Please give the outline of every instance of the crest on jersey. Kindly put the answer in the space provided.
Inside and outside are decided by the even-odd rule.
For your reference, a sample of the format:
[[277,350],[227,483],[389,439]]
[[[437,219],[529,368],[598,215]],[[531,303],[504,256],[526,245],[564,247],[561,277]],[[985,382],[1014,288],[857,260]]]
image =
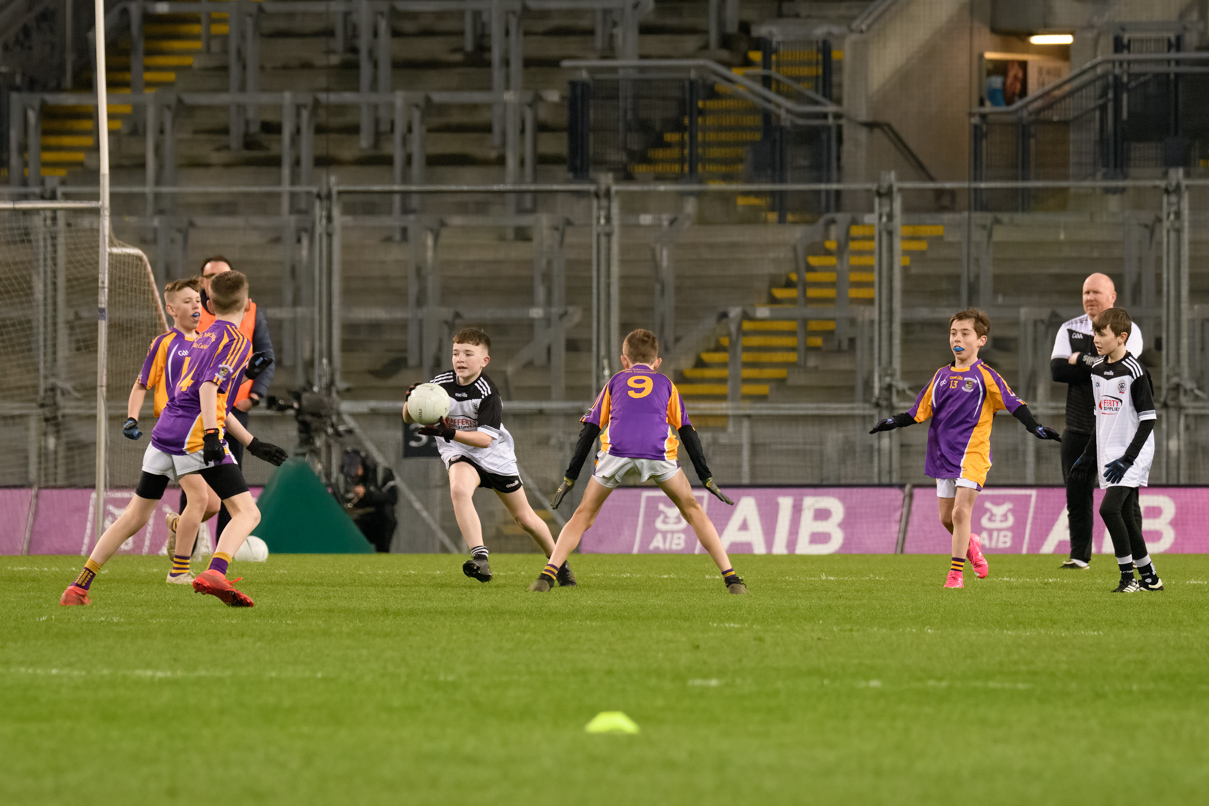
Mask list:
[[1123,395],[1124,395],[1127,389],[1127,385],[1126,381],[1122,380],[1118,382],[1118,392]]
[[231,373],[233,368],[231,366],[224,364],[220,364],[216,373],[220,380],[226,380]]
[[965,379],[963,386],[963,390],[967,392],[973,391],[975,387],[975,382],[971,379]]

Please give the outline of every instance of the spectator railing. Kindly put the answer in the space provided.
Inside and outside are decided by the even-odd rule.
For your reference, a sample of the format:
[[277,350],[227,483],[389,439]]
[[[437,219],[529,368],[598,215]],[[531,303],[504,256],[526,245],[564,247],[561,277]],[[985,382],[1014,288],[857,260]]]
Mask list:
[[[839,132],[844,110],[823,97],[773,70],[759,70],[762,81],[738,74],[714,61],[694,59],[644,60],[566,60],[561,66],[581,71],[582,79],[571,82],[568,110],[568,166],[573,178],[584,180],[596,171],[609,171],[620,177],[633,178],[633,166],[644,161],[649,149],[676,150],[676,158],[665,162],[672,177],[695,183],[703,175],[702,144],[708,137],[703,129],[707,105],[712,102],[740,101],[761,118],[753,141],[739,144],[744,153],[742,180],[750,182],[835,182],[838,178]],[[833,206],[825,192],[818,205],[824,212]],[[766,85],[764,80],[791,90],[779,92]]]
[[[1200,121],[1201,109],[1209,100],[1209,53],[1149,53],[1112,55],[1096,59],[1065,78],[1004,108],[984,107],[972,110],[972,181],[1097,180],[1161,177],[1167,169],[1182,168],[1195,172],[1209,156],[1209,136]],[[981,209],[1030,209],[1033,190],[1024,185],[1014,190],[1014,196],[977,194],[976,205]]]
[[[653,0],[268,0],[257,2],[250,0],[127,0],[112,7],[106,14],[107,35],[113,42],[121,32],[128,32],[131,40],[131,92],[138,95],[144,88],[143,20],[148,13],[200,13],[202,51],[210,52],[212,39],[211,14],[227,14],[228,92],[233,95],[260,91],[260,29],[263,15],[334,17],[335,49],[342,54],[356,45],[360,93],[385,95],[392,92],[391,15],[443,12],[464,14],[464,50],[476,51],[485,35],[490,51],[492,92],[497,96],[523,90],[523,40],[522,17],[524,11],[593,11],[597,51],[606,51],[612,42],[614,53],[623,58],[637,58],[639,20],[653,8]],[[361,105],[360,135],[362,148],[372,147],[376,133],[389,131],[392,115],[390,102],[378,104],[367,101]],[[229,105],[231,149],[243,149],[245,133],[258,127],[257,104],[244,107],[233,102]],[[493,140],[496,147],[504,147],[510,107],[499,101],[493,112]]]

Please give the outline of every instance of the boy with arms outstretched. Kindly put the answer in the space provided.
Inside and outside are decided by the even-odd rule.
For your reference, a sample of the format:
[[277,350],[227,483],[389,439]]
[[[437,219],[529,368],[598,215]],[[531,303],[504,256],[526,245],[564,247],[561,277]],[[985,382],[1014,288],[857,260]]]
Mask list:
[[951,534],[951,564],[944,588],[963,588],[964,562],[968,557],[979,579],[988,576],[988,564],[980,549],[979,537],[970,533],[973,506],[991,465],[990,434],[995,411],[1006,409],[1039,439],[1061,441],[1057,432],[1036,422],[1024,402],[1016,397],[1001,376],[978,358],[979,349],[986,344],[989,332],[989,319],[983,311],[971,308],[951,316],[949,342],[955,360],[937,371],[909,411],[881,421],[871,430],[871,434],[922,422],[931,417],[924,473],[936,479],[940,522]]
[[[128,398],[127,419],[123,425],[123,436],[134,441],[142,437],[138,419],[147,391],[153,389],[153,416],[158,419],[164,409],[175,397],[175,391],[189,347],[194,340],[201,310],[200,285],[195,278],[168,282],[164,295],[166,312],[173,321],[173,327],[152,341],[145,361]],[[180,516],[171,511],[167,516],[167,524],[170,531],[167,553],[172,559],[172,567],[166,579],[168,583],[191,584],[193,580],[189,565],[196,533],[178,546],[176,530]],[[219,509],[218,497],[207,488],[203,520],[209,519]]]
[[[485,583],[492,579],[488,551],[483,540],[481,523],[473,502],[473,493],[479,486],[494,490],[518,526],[528,533],[548,558],[555,545],[547,525],[532,509],[523,490],[516,461],[513,437],[502,424],[502,399],[496,386],[483,371],[490,361],[490,338],[481,330],[467,327],[453,336],[452,369],[436,376],[431,382],[442,387],[450,397],[450,413],[436,424],[422,428],[419,433],[437,438],[438,451],[449,473],[451,498],[456,519],[472,557],[463,564],[464,574]],[[563,563],[558,570],[559,585],[574,586],[576,582],[569,566]],[[402,416],[407,423],[415,422],[410,416],[405,399]],[[419,384],[414,384],[407,391],[408,397]]]
[[[1148,552],[1139,518],[1138,488],[1146,485],[1155,450],[1154,428],[1156,420],[1152,380],[1147,370],[1126,348],[1133,327],[1131,317],[1124,309],[1110,308],[1099,313],[1093,320],[1095,346],[1101,358],[1091,369],[1095,415],[1093,433],[1087,447],[1071,468],[1071,473],[1085,478],[1099,465],[1099,486],[1106,491],[1099,512],[1109,531],[1120,572],[1120,583],[1113,592],[1162,591],[1163,586]],[[1141,580],[1133,577],[1135,565]]]
[[216,596],[230,606],[253,607],[251,598],[236,589],[225,576],[230,560],[259,521],[259,513],[246,484],[224,441],[224,426],[256,457],[280,466],[287,457],[285,450],[252,437],[234,418],[227,419],[231,390],[241,379],[251,351],[250,341],[240,333],[236,324],[243,314],[248,294],[247,277],[233,271],[212,282],[212,300],[220,318],[192,342],[171,402],[165,407],[152,433],[136,493],[122,515],[103,533],[76,581],[63,592],[61,605],[90,605],[88,590],[96,574],[121,545],[146,524],[170,480],[176,480],[190,497],[178,527],[183,535],[195,534],[200,523],[210,487],[234,515],[221,537],[208,570],[197,576],[192,583],[195,591]]
[[612,377],[582,420],[583,425],[576,451],[551,504],[555,509],[579,477],[582,466],[599,435],[601,446],[592,478],[588,482],[581,503],[561,532],[549,563],[530,587],[531,592],[550,591],[560,566],[578,546],[584,532],[592,526],[607,497],[628,477],[641,481],[654,480],[675,504],[721,572],[729,594],[747,594],[747,587],[732,567],[721,540],[677,462],[678,447],[682,443],[706,489],[728,505],[734,505],[714,483],[698,437],[685,410],[682,397],[671,380],[657,372],[661,363],[656,335],[640,328],[627,335],[623,344],[622,371]]

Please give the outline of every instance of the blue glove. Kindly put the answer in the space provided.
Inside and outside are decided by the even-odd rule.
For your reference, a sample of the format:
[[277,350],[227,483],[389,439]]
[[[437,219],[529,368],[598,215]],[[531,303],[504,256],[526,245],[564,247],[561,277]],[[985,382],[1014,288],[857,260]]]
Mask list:
[[138,428],[138,420],[132,417],[127,419],[123,425],[122,431],[125,437],[131,440],[137,440],[142,436],[142,432]]
[[1134,464],[1134,460],[1126,457],[1122,457],[1106,465],[1104,469],[1104,478],[1108,483],[1113,484],[1120,482],[1123,478],[1130,467]]

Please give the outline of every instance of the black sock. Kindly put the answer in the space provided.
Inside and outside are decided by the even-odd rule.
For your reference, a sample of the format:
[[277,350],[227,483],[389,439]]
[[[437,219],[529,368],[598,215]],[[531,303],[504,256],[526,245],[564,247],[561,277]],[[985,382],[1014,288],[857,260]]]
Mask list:
[[1122,580],[1130,580],[1134,578],[1134,565],[1132,557],[1118,557],[1117,560]]
[[1133,562],[1138,571],[1139,575],[1148,579],[1156,578],[1157,574],[1153,562],[1148,554],[1140,558],[1135,559]]
[[489,555],[488,549],[484,546],[478,546],[471,550],[471,555],[474,560],[487,560]]

